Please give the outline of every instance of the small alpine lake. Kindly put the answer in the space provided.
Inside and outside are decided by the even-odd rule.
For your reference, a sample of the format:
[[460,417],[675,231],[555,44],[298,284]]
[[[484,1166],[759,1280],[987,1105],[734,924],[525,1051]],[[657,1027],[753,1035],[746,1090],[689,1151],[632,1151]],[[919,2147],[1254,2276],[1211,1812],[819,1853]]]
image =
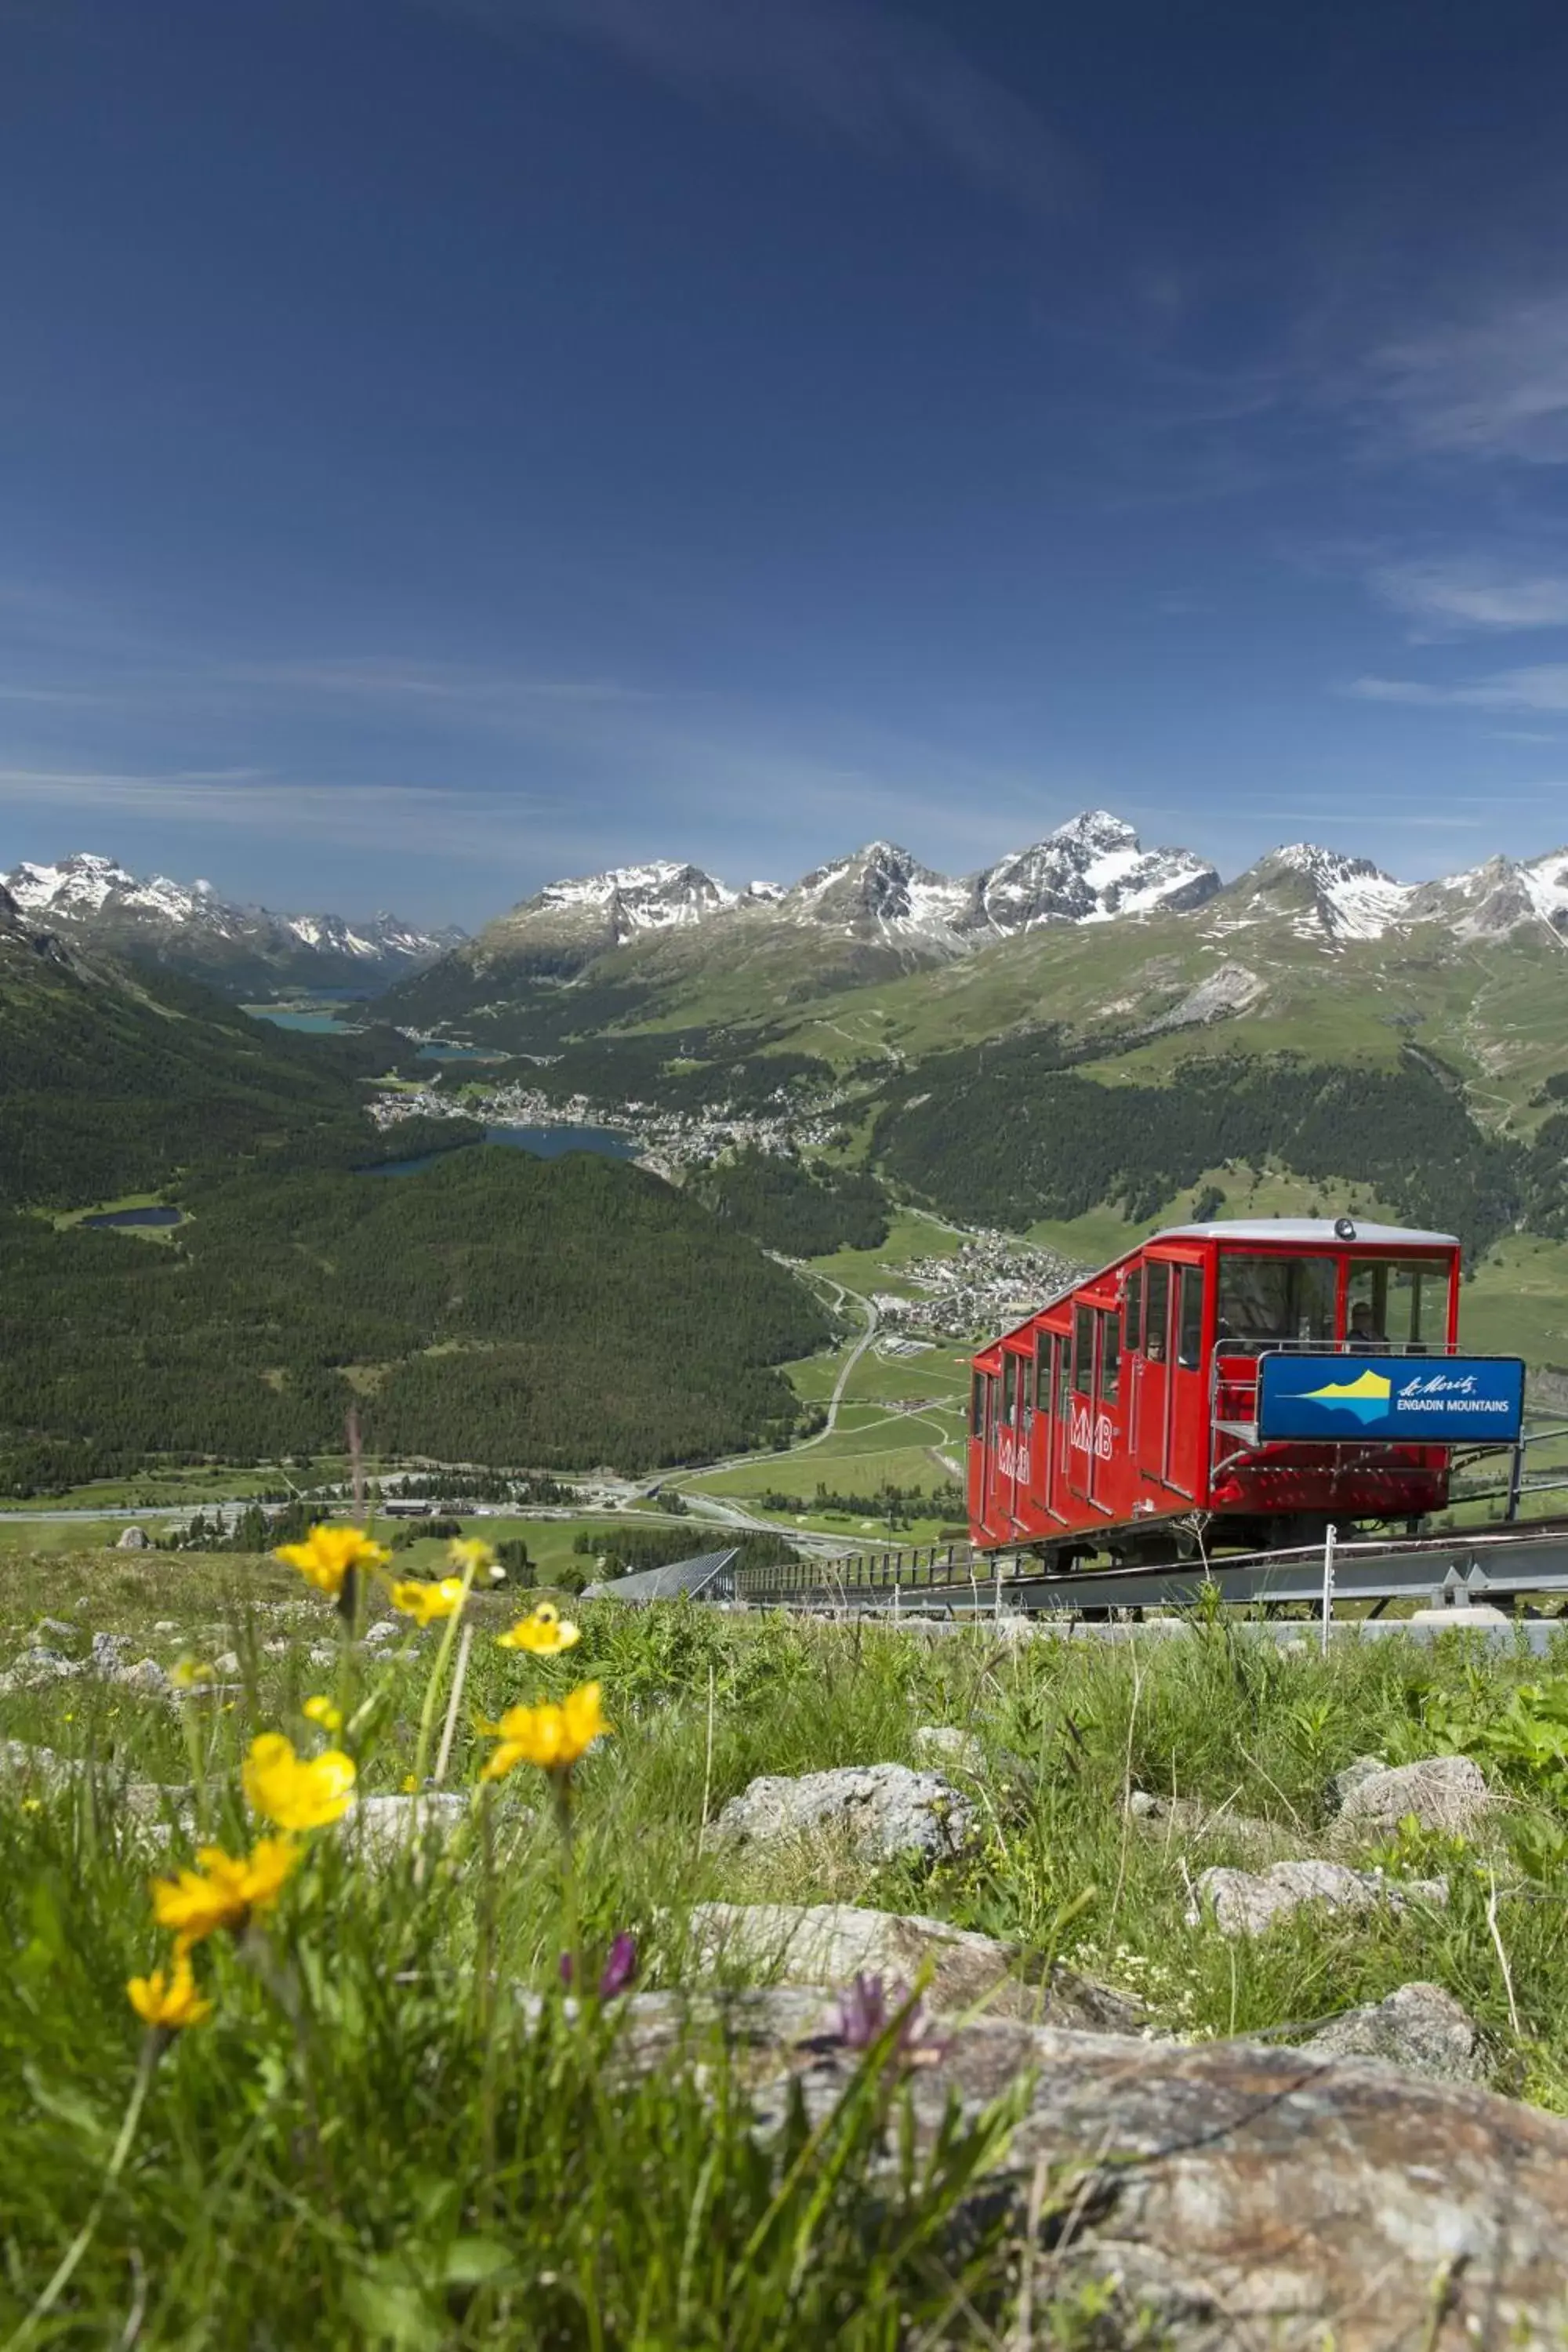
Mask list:
[[91,1214],[79,1219],[79,1223],[90,1228],[106,1229],[142,1229],[175,1227],[183,1222],[183,1213],[177,1207],[149,1205],[125,1208]]
[[[486,1128],[484,1141],[525,1151],[542,1159],[556,1159],[576,1150],[616,1160],[630,1160],[636,1156],[639,1145],[637,1137],[613,1129],[582,1126],[531,1127],[498,1125]],[[452,1155],[445,1150],[369,1165],[358,1172],[376,1177],[410,1175],[435,1165]],[[452,1148],[458,1151],[472,1147],[458,1145]]]

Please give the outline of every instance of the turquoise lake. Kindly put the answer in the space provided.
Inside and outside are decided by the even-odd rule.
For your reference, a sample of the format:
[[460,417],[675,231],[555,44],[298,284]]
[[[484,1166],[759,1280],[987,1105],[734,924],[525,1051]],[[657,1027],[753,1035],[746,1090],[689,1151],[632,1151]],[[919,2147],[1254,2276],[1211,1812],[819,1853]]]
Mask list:
[[[574,1151],[584,1151],[616,1160],[631,1160],[638,1149],[637,1138],[603,1128],[565,1126],[553,1128],[496,1126],[486,1129],[485,1141],[523,1150],[542,1159],[554,1159]],[[359,1172],[376,1177],[408,1175],[427,1168],[449,1156],[443,1151],[368,1166]]]

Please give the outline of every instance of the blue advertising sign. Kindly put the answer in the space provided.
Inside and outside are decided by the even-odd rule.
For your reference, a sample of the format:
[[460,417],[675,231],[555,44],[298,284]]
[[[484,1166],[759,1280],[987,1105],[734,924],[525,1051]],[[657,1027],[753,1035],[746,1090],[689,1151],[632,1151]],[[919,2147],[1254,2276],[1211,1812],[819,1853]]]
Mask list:
[[1405,1357],[1353,1354],[1268,1354],[1259,1360],[1258,1424],[1260,1440],[1308,1440],[1342,1443],[1381,1440],[1512,1444],[1519,1438],[1523,1408],[1524,1366],[1521,1359]]

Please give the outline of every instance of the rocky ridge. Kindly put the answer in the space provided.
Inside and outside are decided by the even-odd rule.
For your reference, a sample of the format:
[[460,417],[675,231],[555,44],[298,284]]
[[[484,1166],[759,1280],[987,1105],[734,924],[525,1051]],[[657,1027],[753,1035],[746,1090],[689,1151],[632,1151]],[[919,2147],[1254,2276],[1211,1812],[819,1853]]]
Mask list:
[[139,877],[110,857],[78,852],[51,866],[23,861],[0,879],[0,900],[27,925],[79,944],[164,965],[217,983],[380,987],[437,959],[464,936],[454,929],[425,931],[385,911],[361,921],[329,913],[282,914],[225,900],[207,881],[185,885],[163,876]]

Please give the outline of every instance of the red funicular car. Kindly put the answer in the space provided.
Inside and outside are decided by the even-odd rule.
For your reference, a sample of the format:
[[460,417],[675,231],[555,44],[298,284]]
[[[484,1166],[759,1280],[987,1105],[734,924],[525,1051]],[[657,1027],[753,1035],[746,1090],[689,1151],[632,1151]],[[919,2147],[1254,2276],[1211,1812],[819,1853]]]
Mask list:
[[1183,1226],[1163,1232],[1068,1291],[974,1356],[968,1465],[968,1512],[977,1549],[1030,1549],[1053,1568],[1104,1551],[1127,1561],[1175,1559],[1201,1525],[1205,1544],[1264,1549],[1314,1540],[1332,1520],[1348,1535],[1355,1521],[1410,1520],[1446,1505],[1454,1444],[1518,1441],[1524,1372],[1517,1360],[1459,1356],[1457,1347],[1460,1245],[1454,1236],[1376,1224],[1282,1218]]

